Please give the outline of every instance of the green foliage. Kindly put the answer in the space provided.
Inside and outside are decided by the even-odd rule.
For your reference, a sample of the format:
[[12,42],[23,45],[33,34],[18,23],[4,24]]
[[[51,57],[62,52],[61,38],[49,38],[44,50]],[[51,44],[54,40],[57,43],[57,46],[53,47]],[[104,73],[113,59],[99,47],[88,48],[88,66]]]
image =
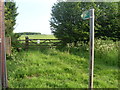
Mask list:
[[120,39],[118,35],[119,29],[118,31],[119,26],[118,19],[119,21],[118,16],[118,3],[111,2],[113,3],[101,2],[102,3],[98,2],[96,4],[97,8],[94,9],[96,10],[95,15],[96,19],[95,20],[96,25],[95,28],[95,34],[97,38],[108,39],[108,38],[112,40],[116,40],[115,41]]
[[95,40],[95,56],[99,58],[99,60],[104,60],[104,63],[106,63],[106,65],[113,65],[117,66],[118,64],[118,51],[119,49],[118,42],[114,42],[111,40],[104,40],[98,39],[100,40]]
[[6,59],[10,61],[13,60],[15,60],[17,56],[18,52],[19,51],[15,51],[17,50],[12,47],[12,51],[11,49],[12,53],[10,55],[6,54]]
[[[88,88],[89,72],[88,67],[89,69],[89,52],[87,49],[90,47],[86,46],[82,46],[78,48],[74,47],[69,49],[69,53],[67,47],[60,50],[44,48],[37,48],[31,49],[27,51],[23,51],[16,54],[18,55],[11,61],[7,60],[8,78],[10,88]],[[119,53],[115,51],[119,48],[115,46],[117,45],[111,41],[106,41],[96,40],[96,41],[95,45],[99,45],[95,47],[96,52],[95,53],[95,60],[94,79],[94,88],[118,88],[118,67],[116,64],[118,60],[116,56]],[[110,46],[112,48],[107,51],[106,50],[105,45],[108,45],[108,47],[110,43],[114,44]],[[101,51],[101,48],[98,47],[102,47],[104,54],[99,54],[99,51]],[[112,53],[113,51],[117,53]]]
[[77,43],[77,41],[89,41],[89,21],[87,20],[83,21],[81,17],[80,17],[83,11],[89,10],[90,8],[94,8],[95,10],[95,36],[96,38],[100,38],[104,39],[109,38],[113,40],[118,40],[120,39],[118,34],[120,34],[119,30],[118,29],[119,25],[118,18],[118,3],[112,2],[113,3],[103,2],[88,2],[90,3],[84,2],[59,2],[55,4],[54,5],[52,8],[52,14],[51,12],[52,17],[50,21],[51,29],[54,35],[58,38],[63,39],[63,41],[67,43],[68,42],[72,42]]
[[17,48],[21,46],[19,41],[17,41],[20,36],[20,35],[15,33],[11,36],[11,40],[13,41],[11,41],[13,49],[19,49]]
[[[16,3],[10,0],[10,1],[9,0],[5,2],[5,34],[6,34],[6,37],[10,37],[13,36],[13,30],[14,30],[14,27],[16,23],[16,17],[17,17],[18,13],[17,13],[17,7],[16,7]],[[9,2],[8,2],[9,1]]]
[[84,30],[81,31],[79,30],[81,25],[80,21],[81,22],[80,18],[81,14],[81,10],[79,9],[80,7],[79,8],[79,3],[67,3],[61,2],[56,4],[55,4],[52,9],[52,15],[51,13],[52,17],[50,23],[51,23],[51,27],[52,31],[57,38],[63,39],[63,41],[67,43],[68,42],[75,42],[79,40],[84,38],[85,37],[81,38],[83,36],[78,33],[80,33]]
[[16,3],[12,0],[6,0],[5,5],[5,36],[7,37],[11,37],[11,41],[13,42],[11,42],[13,47],[15,48],[19,42],[16,41],[18,37],[19,39],[20,35],[18,35],[14,33],[13,34],[14,27],[16,23],[16,18],[18,14],[17,11]]

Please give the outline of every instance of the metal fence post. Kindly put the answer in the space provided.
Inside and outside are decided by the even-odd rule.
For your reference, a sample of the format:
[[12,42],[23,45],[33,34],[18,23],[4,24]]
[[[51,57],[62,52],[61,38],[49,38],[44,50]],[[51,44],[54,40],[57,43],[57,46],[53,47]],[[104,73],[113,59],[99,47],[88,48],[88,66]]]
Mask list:
[[93,88],[93,76],[94,72],[93,74],[94,68],[94,9],[90,9],[90,62],[89,71],[90,69],[89,76],[89,86],[90,90],[94,89]]

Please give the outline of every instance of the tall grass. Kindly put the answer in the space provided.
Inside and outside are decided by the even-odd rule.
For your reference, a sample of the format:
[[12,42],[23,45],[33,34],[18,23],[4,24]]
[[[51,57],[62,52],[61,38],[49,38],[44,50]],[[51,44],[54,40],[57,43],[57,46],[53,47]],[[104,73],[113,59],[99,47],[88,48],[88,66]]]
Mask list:
[[118,42],[114,42],[110,40],[96,40],[95,45],[95,57],[99,59],[96,60],[100,62],[98,63],[102,63],[102,62],[107,65],[108,65],[112,66],[110,65],[115,66],[117,67],[118,63],[118,53],[119,47],[118,46]]
[[[18,53],[17,54],[14,59],[10,60],[7,60],[8,76],[9,86],[12,88],[88,88],[89,72],[89,45],[85,45],[83,46],[70,48],[66,47],[60,49],[40,48],[32,48],[27,51],[22,51]],[[95,43],[95,57],[94,76],[94,88],[118,88],[118,68],[117,64],[118,60],[118,48],[117,43],[113,43],[112,41],[107,41],[97,40]]]

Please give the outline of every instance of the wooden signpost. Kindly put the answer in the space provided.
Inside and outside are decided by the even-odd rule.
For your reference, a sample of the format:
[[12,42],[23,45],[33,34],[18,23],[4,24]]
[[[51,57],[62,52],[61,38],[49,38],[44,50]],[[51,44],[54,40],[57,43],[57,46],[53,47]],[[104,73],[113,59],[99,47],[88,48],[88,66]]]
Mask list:
[[7,88],[8,87],[7,83],[7,79],[6,68],[6,58],[5,45],[5,32],[4,19],[4,0],[0,0],[0,89],[3,88]]

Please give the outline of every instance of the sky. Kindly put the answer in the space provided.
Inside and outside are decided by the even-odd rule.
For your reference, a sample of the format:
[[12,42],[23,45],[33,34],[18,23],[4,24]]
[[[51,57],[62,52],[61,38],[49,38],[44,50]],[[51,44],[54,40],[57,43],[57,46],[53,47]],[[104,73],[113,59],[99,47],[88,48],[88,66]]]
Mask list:
[[19,14],[16,19],[16,21],[17,19],[15,28],[14,32],[39,32],[43,34],[51,34],[50,25],[49,23],[51,15],[51,9],[55,2],[56,4],[57,0],[13,0],[15,1],[18,8],[17,11]]

